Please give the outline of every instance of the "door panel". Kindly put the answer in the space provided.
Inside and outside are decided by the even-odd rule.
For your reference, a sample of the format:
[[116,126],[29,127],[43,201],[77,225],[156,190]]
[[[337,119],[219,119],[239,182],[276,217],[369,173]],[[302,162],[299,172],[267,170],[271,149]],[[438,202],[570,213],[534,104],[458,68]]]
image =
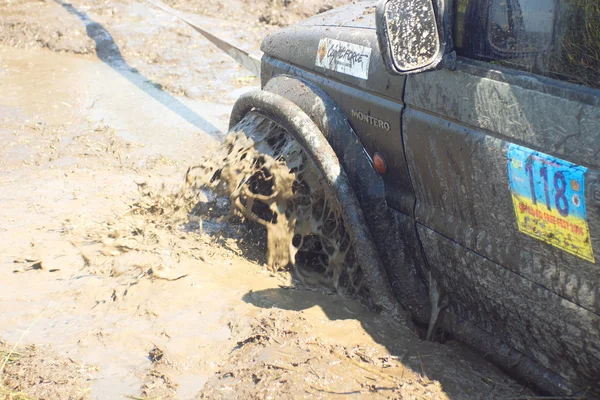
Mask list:
[[600,176],[598,157],[600,150],[600,106],[562,98],[548,94],[549,90],[526,88],[472,74],[470,66],[466,71],[441,71],[411,76],[408,80],[406,101],[409,106],[404,115],[405,144],[410,171],[417,194],[416,218],[426,226],[595,313],[600,313],[600,266],[519,232],[509,184],[507,151],[510,144],[515,143],[588,167],[584,187],[588,224],[593,248],[600,250],[600,204],[594,195]]
[[458,71],[440,71],[410,76],[408,80],[405,101],[416,108],[433,111],[437,115],[474,127],[531,147],[541,149],[560,158],[575,159],[580,164],[598,167],[600,162],[600,91],[514,71],[506,70],[490,70],[491,64],[463,59],[459,62]]
[[600,375],[600,336],[598,332],[600,316],[589,312],[499,265],[463,247],[426,227],[419,226],[419,233],[427,253],[427,259],[431,265],[444,266],[444,271],[439,276],[438,283],[444,287],[456,288],[452,298],[460,298],[460,305],[454,305],[454,312],[499,338],[517,350],[573,382],[585,386]]
[[454,310],[486,331],[499,336],[518,350],[573,381],[585,382],[600,374],[600,318],[600,273],[598,265],[520,231],[509,176],[509,163],[517,144],[587,168],[583,187],[572,184],[578,190],[587,209],[586,217],[593,249],[600,253],[600,204],[595,195],[600,177],[598,156],[600,147],[600,92],[519,73],[490,71],[490,64],[460,60],[458,70],[416,74],[408,77],[403,118],[403,134],[408,165],[417,200],[415,215],[427,260],[444,289],[450,292]]

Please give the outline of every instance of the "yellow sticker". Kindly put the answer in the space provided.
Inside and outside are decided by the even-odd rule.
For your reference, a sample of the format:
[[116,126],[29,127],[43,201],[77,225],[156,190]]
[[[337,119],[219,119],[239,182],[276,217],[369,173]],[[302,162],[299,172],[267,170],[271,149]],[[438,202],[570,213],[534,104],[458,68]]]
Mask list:
[[584,185],[587,168],[517,145],[511,145],[508,150],[508,173],[514,208],[517,220],[519,231],[595,264],[589,228],[586,216]]

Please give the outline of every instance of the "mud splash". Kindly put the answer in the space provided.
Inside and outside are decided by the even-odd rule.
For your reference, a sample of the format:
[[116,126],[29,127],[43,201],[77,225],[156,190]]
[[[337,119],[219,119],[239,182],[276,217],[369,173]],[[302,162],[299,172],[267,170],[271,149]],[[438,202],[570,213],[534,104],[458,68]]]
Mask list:
[[181,198],[189,197],[189,193],[197,193],[208,187],[218,195],[230,198],[231,208],[230,215],[235,215],[265,226],[267,233],[267,264],[272,271],[291,269],[296,277],[307,284],[325,286],[342,294],[367,298],[368,294],[361,269],[355,259],[348,234],[345,229],[338,204],[324,185],[316,166],[292,135],[273,122],[255,113],[249,113],[229,134],[217,151],[198,165],[189,168]]

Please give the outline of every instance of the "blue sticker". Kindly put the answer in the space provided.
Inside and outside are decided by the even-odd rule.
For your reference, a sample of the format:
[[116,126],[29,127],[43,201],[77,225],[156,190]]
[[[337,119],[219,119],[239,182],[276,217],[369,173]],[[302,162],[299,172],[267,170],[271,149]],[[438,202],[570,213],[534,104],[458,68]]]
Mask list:
[[586,168],[522,146],[511,144],[508,149],[508,174],[518,226],[520,231],[591,262],[595,262],[590,237],[585,204],[585,182]]

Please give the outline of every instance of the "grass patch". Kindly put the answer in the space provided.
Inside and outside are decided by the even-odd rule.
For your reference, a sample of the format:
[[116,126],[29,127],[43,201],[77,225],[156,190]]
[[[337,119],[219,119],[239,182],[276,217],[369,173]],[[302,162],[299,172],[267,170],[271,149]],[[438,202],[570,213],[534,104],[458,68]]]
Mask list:
[[8,352],[0,349],[0,358],[1,362],[0,367],[0,400],[33,400],[32,398],[21,392],[16,392],[4,386],[4,379],[5,369],[8,364],[12,364],[20,359],[21,355],[15,351],[17,347],[25,336],[36,322],[46,313],[51,304],[51,302],[45,310],[33,321],[23,333],[15,345]]

